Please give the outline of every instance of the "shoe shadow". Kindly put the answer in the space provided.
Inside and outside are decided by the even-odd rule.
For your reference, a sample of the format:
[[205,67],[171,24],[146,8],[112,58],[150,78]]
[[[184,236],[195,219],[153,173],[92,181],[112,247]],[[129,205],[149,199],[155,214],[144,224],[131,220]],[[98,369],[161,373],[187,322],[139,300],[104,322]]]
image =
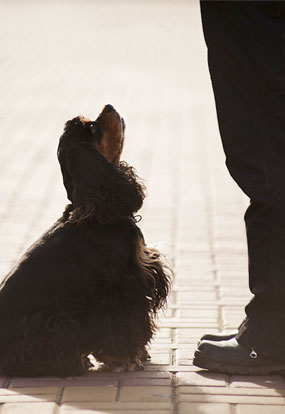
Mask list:
[[[211,403],[238,404],[273,405],[271,404],[284,405],[285,399],[285,375],[249,376],[231,376],[214,373],[205,370],[201,370],[196,372],[200,384],[204,383],[205,385],[199,390],[192,390],[197,396],[192,399],[197,399],[198,401]],[[204,393],[200,397],[197,394],[200,392]],[[225,381],[224,385],[221,383]]]

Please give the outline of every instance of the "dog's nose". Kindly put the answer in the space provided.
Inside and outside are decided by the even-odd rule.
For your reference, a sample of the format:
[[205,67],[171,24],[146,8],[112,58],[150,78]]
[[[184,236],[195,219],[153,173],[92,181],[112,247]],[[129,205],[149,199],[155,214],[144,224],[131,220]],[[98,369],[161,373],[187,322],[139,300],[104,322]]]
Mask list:
[[115,110],[113,106],[111,104],[107,104],[107,106],[106,104],[103,110],[105,112],[110,112]]

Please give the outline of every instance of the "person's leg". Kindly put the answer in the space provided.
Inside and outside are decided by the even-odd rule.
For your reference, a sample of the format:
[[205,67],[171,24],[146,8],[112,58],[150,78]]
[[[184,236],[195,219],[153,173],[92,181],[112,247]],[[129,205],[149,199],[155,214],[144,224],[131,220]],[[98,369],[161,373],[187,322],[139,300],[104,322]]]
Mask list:
[[277,208],[274,206],[256,203],[252,203],[248,209],[245,216],[248,243],[249,259],[250,288],[255,297],[252,300],[246,307],[247,320],[240,330],[237,336],[238,341],[245,346],[250,345],[256,352],[266,356],[282,360],[285,360],[284,354],[285,340],[285,302],[285,207]]
[[247,2],[201,1],[201,8],[204,33],[208,49],[209,66],[216,103],[219,126],[226,157],[226,163],[232,176],[242,189],[251,199],[251,204],[246,213],[246,220],[249,254],[250,287],[255,296],[251,303],[246,307],[247,321],[242,325],[237,337],[239,342],[250,349],[254,348],[263,355],[284,360],[281,351],[285,344],[285,331],[281,330],[285,305],[285,259],[282,252],[285,247],[283,227],[284,220],[282,212],[285,207],[285,164],[282,160],[285,154],[284,119],[284,13],[284,2]]

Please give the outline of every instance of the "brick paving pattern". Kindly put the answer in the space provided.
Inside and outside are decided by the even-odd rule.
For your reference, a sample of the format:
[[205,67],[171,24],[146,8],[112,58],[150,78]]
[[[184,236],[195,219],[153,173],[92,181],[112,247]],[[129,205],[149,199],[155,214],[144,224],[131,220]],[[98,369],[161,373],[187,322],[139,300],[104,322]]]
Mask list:
[[244,316],[243,309],[250,297],[247,286],[247,262],[243,215],[247,201],[227,173],[220,141],[206,59],[206,50],[202,35],[198,1],[123,0],[43,1],[9,1],[1,0],[0,51],[1,70],[0,85],[1,172],[0,177],[0,270],[3,277],[28,246],[57,219],[67,201],[56,156],[57,143],[65,121],[79,114],[95,118],[105,103],[112,103],[127,119],[127,138],[123,158],[136,167],[146,182],[148,194],[142,213],[143,219],[140,224],[148,244],[155,245],[167,254],[175,270],[175,278],[168,308],[160,317],[160,330],[150,348],[152,359],[141,372],[119,374],[91,372],[88,376],[71,378],[1,378],[0,413],[45,414],[110,413],[144,414],[149,413],[170,414],[284,414],[285,382],[281,376],[255,377],[232,377],[204,372],[192,366],[193,351],[201,333],[235,329]]

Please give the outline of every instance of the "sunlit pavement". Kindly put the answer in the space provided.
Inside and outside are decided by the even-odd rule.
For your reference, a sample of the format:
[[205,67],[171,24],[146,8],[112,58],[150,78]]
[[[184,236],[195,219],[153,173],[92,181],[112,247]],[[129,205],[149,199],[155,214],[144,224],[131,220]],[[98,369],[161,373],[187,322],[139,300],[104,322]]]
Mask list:
[[123,1],[119,0],[97,1],[2,1],[0,35],[1,88],[0,93],[1,162],[0,189],[1,199],[0,266],[3,277],[26,248],[58,218],[67,202],[56,157],[57,142],[66,120],[80,114],[94,119],[105,103],[112,103],[126,118],[127,136],[123,158],[133,165],[145,180],[148,190],[140,224],[147,242],[164,251],[175,270],[175,278],[167,311],[160,316],[160,329],[150,348],[152,358],[143,372],[118,374],[92,372],[88,377],[66,378],[2,378],[0,393],[0,413],[41,414],[92,412],[139,414],[153,413],[194,414],[280,414],[284,412],[285,383],[281,377],[233,377],[208,373],[192,366],[192,358],[197,341],[203,333],[236,328],[244,316],[243,308],[250,297],[247,286],[247,265],[243,215],[248,202],[227,174],[219,136],[197,1]]

